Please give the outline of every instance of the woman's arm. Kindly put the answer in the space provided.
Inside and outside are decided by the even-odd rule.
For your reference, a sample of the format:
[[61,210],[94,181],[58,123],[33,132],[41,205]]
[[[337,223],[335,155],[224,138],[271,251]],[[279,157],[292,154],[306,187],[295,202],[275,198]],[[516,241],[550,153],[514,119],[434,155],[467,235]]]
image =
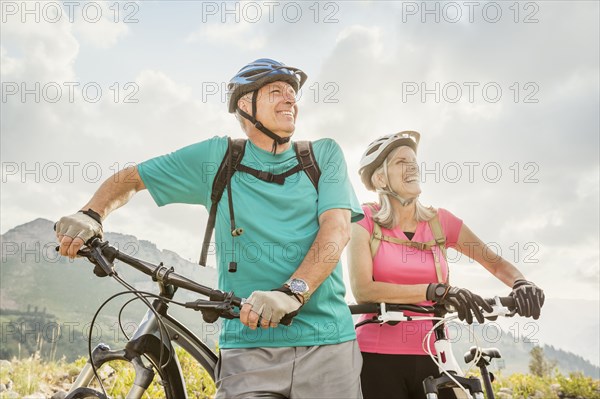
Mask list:
[[348,248],[349,272],[352,291],[357,302],[360,303],[378,303],[382,302],[411,304],[426,301],[426,292],[428,284],[404,285],[373,281],[373,261],[371,256],[370,243],[370,235],[367,230],[355,222],[352,226],[351,238]]
[[523,274],[513,265],[509,262],[493,252],[492,249],[479,239],[467,225],[463,224],[461,228],[455,249],[477,262],[487,269],[493,275],[508,286],[512,288],[516,280],[524,279]]

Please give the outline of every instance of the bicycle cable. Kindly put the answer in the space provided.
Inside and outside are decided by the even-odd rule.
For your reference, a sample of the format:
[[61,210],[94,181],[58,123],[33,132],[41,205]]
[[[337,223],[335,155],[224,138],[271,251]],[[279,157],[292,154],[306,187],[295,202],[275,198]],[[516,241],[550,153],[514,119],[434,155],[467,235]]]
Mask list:
[[483,356],[483,352],[479,344],[479,341],[475,333],[474,328],[473,330],[473,334],[472,334],[476,348],[476,352],[471,364],[465,373],[465,375],[469,373],[481,358]]
[[[122,313],[127,305],[136,300],[140,300],[157,316],[157,313],[153,307],[146,298],[155,298],[160,300],[166,302],[186,308],[186,304],[157,294],[137,290],[123,279],[119,277],[115,279],[121,284],[130,289],[130,290],[117,293],[106,300],[100,307],[92,320],[90,328],[92,328],[101,309],[109,302],[118,296],[126,294],[132,294],[136,296],[122,305],[118,315],[118,323],[121,331],[127,340],[131,339],[124,330],[122,324]],[[161,344],[161,349],[158,360],[158,364],[152,359],[145,354],[142,354],[158,371],[166,367],[174,358],[174,348],[170,344],[169,357],[165,363],[162,363],[164,355],[164,345]],[[161,343],[164,341],[164,335],[168,335],[164,323],[160,317],[156,317],[157,322],[159,326],[159,335]],[[99,382],[106,396],[106,393],[93,365],[94,375]],[[88,341],[88,353],[91,360],[91,338]]]
[[[450,321],[454,320],[458,318],[458,316],[450,316],[445,318],[441,318],[434,326],[425,336],[422,342],[422,347],[425,352],[430,356],[433,362],[437,365],[441,372],[449,378],[466,394],[469,399],[472,399],[472,396],[468,390],[454,378],[451,374],[447,372],[437,360],[433,354],[433,352],[431,349],[431,342],[430,338],[435,329],[444,324]],[[427,342],[427,347],[425,347],[425,342]]]
[[[121,331],[128,342],[130,338],[124,330],[122,323],[122,313],[127,306],[132,302],[141,299],[137,297],[132,298],[122,305],[118,315],[118,324]],[[172,299],[155,294],[145,293],[142,295],[147,298],[152,297],[160,300],[166,302],[186,308],[186,303],[176,301]],[[162,365],[156,365],[154,361],[143,353],[143,356],[158,369],[159,366],[164,368],[168,365],[170,361],[174,358],[174,350],[172,350],[166,363]],[[159,364],[162,359],[159,355]]]
[[159,329],[159,339],[161,343],[158,362],[159,370],[167,366],[172,358],[173,354],[173,348],[169,340],[168,342],[170,347],[169,350],[169,357],[164,364],[162,362],[164,354],[164,347],[162,344],[164,341],[164,335],[168,336],[168,333],[164,324],[164,323],[156,311],[147,299],[142,295],[138,295],[138,291],[141,294],[149,294],[149,293],[136,290],[136,289],[120,277],[115,275],[115,279],[124,286],[132,291],[134,291],[134,295],[140,299],[154,314],[156,318]]
[[[132,302],[141,299],[136,296],[131,299],[121,306],[118,316],[118,322],[119,328],[122,333],[128,342],[130,338],[124,330],[122,323],[122,313],[126,306]],[[159,366],[149,357],[145,354],[141,355],[146,359],[158,370],[162,359],[160,354],[159,357]],[[171,350],[169,358],[165,364],[161,367],[166,367],[173,358],[172,353],[173,353]],[[143,295],[145,297],[153,297],[155,296]],[[163,298],[160,295],[159,298]]]
[[[106,390],[98,374],[98,370],[93,359],[91,345],[93,328],[97,318],[104,307],[105,306],[116,297],[127,294],[132,294],[138,296],[149,308],[154,314],[156,316],[159,327],[159,338],[162,343],[164,337],[163,332],[163,328],[166,334],[166,328],[158,316],[156,311],[149,303],[143,295],[153,297],[158,297],[158,295],[152,293],[136,290],[130,290],[117,293],[111,296],[104,301],[96,311],[90,324],[90,331],[88,335],[88,354],[93,373],[101,388],[104,395],[108,397]],[[163,347],[161,344],[161,351],[159,357],[159,364],[162,359],[163,353]]]

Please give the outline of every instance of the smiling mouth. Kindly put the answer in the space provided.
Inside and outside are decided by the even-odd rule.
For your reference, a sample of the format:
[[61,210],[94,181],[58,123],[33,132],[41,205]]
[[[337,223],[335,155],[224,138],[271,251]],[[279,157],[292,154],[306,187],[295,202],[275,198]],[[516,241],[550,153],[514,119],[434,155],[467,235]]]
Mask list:
[[281,111],[277,112],[285,116],[290,116],[288,117],[294,118],[294,115],[292,111]]

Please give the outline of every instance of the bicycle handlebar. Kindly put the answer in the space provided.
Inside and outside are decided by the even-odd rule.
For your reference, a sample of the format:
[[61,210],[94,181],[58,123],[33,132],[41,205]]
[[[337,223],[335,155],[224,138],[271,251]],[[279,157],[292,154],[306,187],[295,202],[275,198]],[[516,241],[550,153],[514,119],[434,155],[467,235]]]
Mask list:
[[225,302],[237,307],[241,307],[243,302],[242,298],[236,297],[230,292],[225,292],[218,290],[199,284],[188,278],[174,272],[174,268],[168,268],[161,263],[157,266],[123,253],[111,246],[106,241],[102,241],[97,237],[87,244],[87,248],[82,249],[78,251],[77,255],[84,257],[96,266],[94,273],[99,276],[111,276],[115,274],[112,263],[117,259],[131,266],[141,272],[151,277],[154,281],[190,291],[209,297],[211,301],[198,301],[190,303],[188,307],[194,308],[201,311],[203,302],[206,302],[206,307],[220,309],[216,302]]
[[[433,313],[435,310],[434,306],[422,306],[410,304],[393,304],[385,303],[386,311],[410,311],[418,313]],[[377,313],[381,311],[381,304],[377,303],[368,303],[366,304],[349,305],[350,310],[352,314],[362,314]]]
[[[398,312],[407,311],[426,314],[435,313],[451,313],[456,311],[449,307],[435,304],[431,306],[422,306],[411,304],[368,303],[366,304],[348,305],[352,314],[358,314],[381,313],[383,305],[386,312]],[[499,304],[510,311],[514,311],[516,308],[516,303],[514,297],[497,297],[483,299],[489,304],[493,306]]]

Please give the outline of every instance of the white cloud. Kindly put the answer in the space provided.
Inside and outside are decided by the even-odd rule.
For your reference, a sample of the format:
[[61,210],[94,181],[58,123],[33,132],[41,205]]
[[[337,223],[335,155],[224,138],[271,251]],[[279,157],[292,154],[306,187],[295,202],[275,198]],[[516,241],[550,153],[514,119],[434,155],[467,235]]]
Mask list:
[[242,19],[239,23],[216,23],[206,24],[202,26],[197,31],[190,33],[186,39],[187,43],[208,42],[212,44],[223,45],[239,48],[246,50],[257,50],[264,49],[267,41],[263,34],[256,34],[254,28],[257,26]]
[[374,26],[369,27],[358,25],[354,25],[342,30],[338,35],[335,42],[340,46],[348,46],[349,48],[353,48],[357,57],[381,57],[384,48],[382,41],[382,28]]
[[128,2],[123,4],[126,9],[121,9],[121,3],[99,2],[86,3],[88,7],[86,13],[75,8],[73,23],[75,33],[84,43],[88,43],[98,48],[106,49],[115,45],[118,40],[126,36],[129,32],[129,22],[134,23],[138,18],[135,16],[140,7],[134,2]]
[[[373,197],[363,189],[356,173],[358,160],[366,144],[377,136],[409,128],[423,132],[420,156],[426,162],[497,162],[502,165],[505,179],[492,185],[479,176],[474,183],[429,182],[424,186],[426,202],[451,209],[487,240],[502,242],[506,251],[515,240],[522,244],[532,240],[541,245],[539,264],[522,266],[554,294],[564,279],[582,288],[586,276],[593,276],[598,254],[585,236],[597,242],[598,200],[598,39],[595,3],[544,3],[539,24],[447,23],[401,23],[397,10],[382,2],[365,8],[362,3],[344,2],[337,14],[338,24],[315,24],[309,11],[300,23],[208,23],[189,33],[198,23],[198,15],[183,15],[168,34],[182,30],[174,39],[195,45],[153,49],[170,58],[187,62],[191,46],[204,54],[214,54],[215,48],[237,50],[218,53],[219,64],[231,71],[266,52],[311,72],[304,90],[297,134],[301,138],[334,137],[344,149],[354,184],[362,201]],[[12,101],[3,104],[2,133],[2,158],[10,162],[99,162],[106,177],[115,162],[139,161],[218,134],[240,135],[236,121],[219,105],[198,101],[202,96],[175,62],[170,70],[157,68],[143,47],[135,47],[146,64],[134,71],[137,103],[115,103],[108,87],[98,103],[82,102],[80,91],[74,104],[64,100],[56,104]],[[81,48],[114,46],[129,30],[117,24],[84,25],[81,20],[74,23],[24,25],[10,23],[3,25],[2,81],[76,81]],[[190,207],[178,206],[156,209],[150,199],[145,196],[111,216],[109,229],[125,231],[173,249],[192,259],[196,257],[205,213],[195,207],[198,217],[189,217]],[[2,185],[3,229],[28,221],[33,214],[57,216],[81,205],[98,185],[82,181],[80,174],[75,185],[62,182],[31,187],[16,180]],[[422,102],[420,95],[402,99],[402,84],[408,82],[443,83],[498,82],[505,92],[499,104],[482,101],[480,90],[474,103],[463,99],[455,104],[444,100]],[[539,104],[514,103],[510,86],[517,81],[522,84],[534,80],[539,86]],[[518,161],[521,166],[530,161],[539,167],[537,184],[514,183],[509,167]],[[228,80],[212,63],[197,62],[193,78],[206,74]],[[578,296],[586,290],[569,288],[569,295]],[[571,274],[559,274],[568,262]]]
[[[203,102],[202,82],[222,82],[249,60],[269,55],[306,70],[310,77],[304,89],[297,138],[334,137],[342,146],[358,196],[364,202],[375,198],[363,188],[357,174],[358,162],[365,147],[374,137],[410,128],[423,133],[419,158],[428,163],[496,162],[502,166],[503,179],[495,184],[484,180],[479,167],[474,182],[429,179],[424,185],[423,202],[451,210],[460,217],[486,242],[499,242],[504,254],[546,291],[548,298],[598,299],[599,110],[598,2],[540,2],[539,24],[515,24],[507,7],[513,3],[501,3],[507,13],[501,23],[467,22],[464,14],[461,23],[420,23],[420,15],[402,23],[401,2],[341,2],[334,16],[337,23],[322,23],[332,10],[321,7],[317,24],[312,2],[303,3],[303,20],[287,24],[278,13],[273,24],[264,15],[260,23],[211,23],[199,25],[198,2],[140,2],[140,25],[112,23],[111,3],[102,3],[103,19],[94,25],[77,16],[72,24],[66,18],[56,23],[20,24],[18,17],[3,24],[0,50],[2,82],[33,83],[81,81],[81,75],[108,82],[98,103],[83,101],[80,86],[72,103],[64,96],[58,103],[24,101],[17,94],[2,104],[1,152],[3,165],[1,232],[38,217],[54,219],[77,210],[101,183],[93,179],[93,166],[85,175],[84,166],[98,164],[103,179],[128,162],[137,162],[219,134],[241,135],[236,119],[226,113],[222,103]],[[143,192],[107,220],[106,229],[135,235],[197,261],[207,213],[200,207],[179,205],[157,208],[148,194]],[[480,289],[482,294],[497,294],[508,289],[481,268],[462,263],[453,267],[453,283]],[[403,99],[403,83],[425,83],[428,88],[456,81],[464,89],[461,101],[421,99],[421,93]],[[510,86],[518,82],[522,101],[525,82],[538,84],[537,103],[515,102]],[[497,103],[482,101],[481,88],[487,81],[501,84],[504,97]],[[123,74],[137,86],[120,92],[120,101],[115,101],[108,86]],[[524,183],[527,162],[537,166],[537,183]],[[469,102],[465,82],[478,82],[475,101]],[[59,165],[63,176],[56,182],[49,181],[52,163]],[[148,31],[158,35],[165,40],[149,43]],[[71,183],[66,162],[76,163]],[[138,103],[123,103],[124,96],[131,93]],[[514,182],[514,163],[519,163],[520,179]],[[537,245],[537,253],[523,246],[531,241]],[[537,263],[523,261],[526,255],[534,256]]]
[[[2,57],[3,66],[2,71],[2,77],[4,81],[10,80],[21,81],[36,81],[45,83],[51,81],[64,81],[73,80],[75,76],[73,65],[79,51],[79,44],[73,34],[72,25],[66,20],[60,20],[55,23],[44,22],[36,23],[32,20],[26,24],[14,19],[9,19],[3,26],[2,33],[4,42],[8,44],[3,46]],[[7,69],[4,68],[4,62],[7,62]],[[10,53],[13,51],[19,54]]]

